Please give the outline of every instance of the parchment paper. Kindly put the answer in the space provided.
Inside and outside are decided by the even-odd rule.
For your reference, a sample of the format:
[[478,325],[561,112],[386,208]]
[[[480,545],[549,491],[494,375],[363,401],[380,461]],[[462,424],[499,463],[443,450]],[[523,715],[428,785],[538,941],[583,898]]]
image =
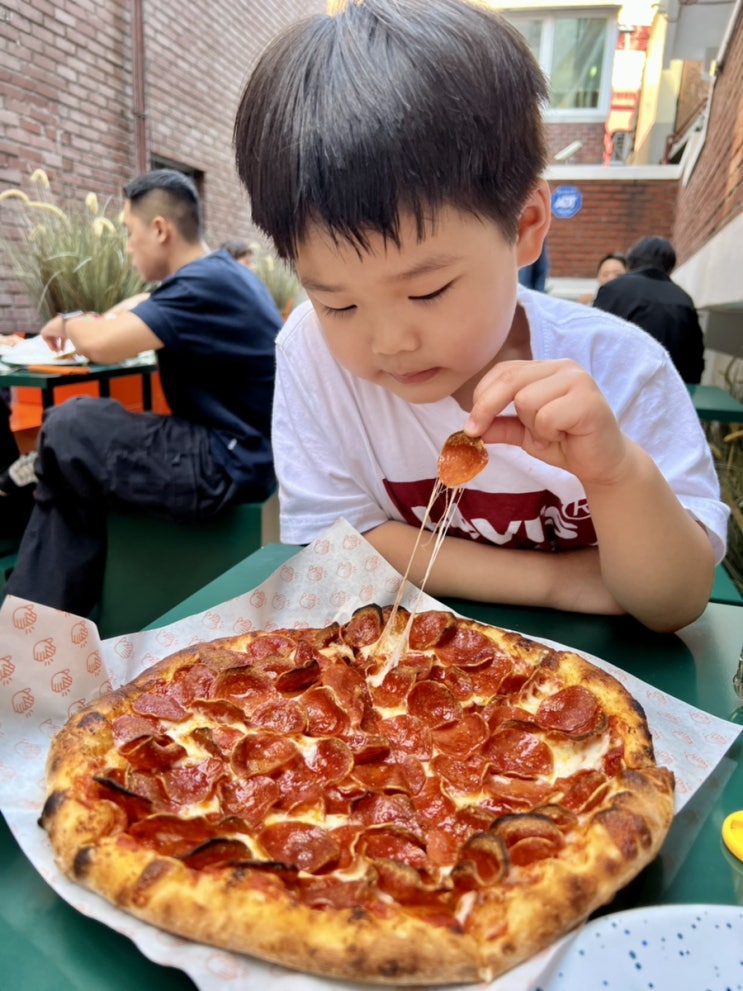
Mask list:
[[[185,970],[201,991],[368,991],[369,987],[317,978],[171,936],[133,918],[64,878],[56,869],[46,834],[37,824],[44,796],[44,765],[51,738],[72,713],[171,652],[192,643],[255,629],[321,625],[348,618],[355,608],[369,602],[392,603],[402,579],[349,524],[341,519],[322,537],[286,562],[260,586],[214,608],[155,631],[129,634],[102,642],[92,621],[9,596],[0,610],[0,807],[22,849],[45,880],[71,905],[126,935],[152,960]],[[676,700],[599,658],[583,655],[615,675],[644,706],[654,738],[657,759],[676,773],[678,813],[703,784],[714,793],[721,788],[732,767],[723,756],[742,728]],[[489,985],[468,985],[462,991],[488,987],[488,991],[518,991],[547,984],[572,936],[566,938]],[[402,603],[409,607],[442,608],[440,603],[409,585]],[[685,830],[681,842],[689,843],[694,835]]]

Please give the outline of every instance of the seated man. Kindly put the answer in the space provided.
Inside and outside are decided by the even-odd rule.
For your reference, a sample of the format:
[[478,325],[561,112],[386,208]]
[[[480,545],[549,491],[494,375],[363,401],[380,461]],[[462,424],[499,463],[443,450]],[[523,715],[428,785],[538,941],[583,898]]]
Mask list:
[[695,306],[690,296],[669,278],[676,264],[676,254],[671,242],[657,235],[643,238],[631,247],[627,255],[628,272],[601,285],[593,303],[594,307],[623,318],[639,326],[661,343],[669,353],[674,365],[686,384],[700,383],[704,367],[704,341]]
[[274,376],[274,340],[282,321],[270,295],[257,276],[223,250],[210,253],[203,241],[200,201],[193,181],[175,170],[155,170],[125,185],[124,219],[132,262],[147,281],[160,282],[150,296],[117,306],[105,319],[82,313],[57,315],[44,326],[41,333],[55,351],[68,338],[80,353],[97,363],[115,363],[150,349],[156,351],[163,390],[173,416],[129,412],[115,400],[78,397],[52,409],[45,418],[37,443],[35,503],[7,589],[9,593],[86,616],[99,600],[105,559],[107,507],[126,507],[186,523],[209,517],[230,504],[266,499],[275,485],[270,438],[270,415]]

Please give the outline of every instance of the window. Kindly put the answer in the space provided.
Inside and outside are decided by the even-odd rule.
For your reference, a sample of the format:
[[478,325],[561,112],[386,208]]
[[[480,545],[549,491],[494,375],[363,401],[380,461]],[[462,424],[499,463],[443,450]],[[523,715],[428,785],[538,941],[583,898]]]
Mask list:
[[611,62],[616,40],[616,25],[602,13],[582,13],[578,16],[572,13],[563,15],[537,14],[533,16],[506,14],[508,20],[520,31],[550,81],[550,110],[563,114],[567,113],[580,115],[605,114],[608,109],[611,84]]

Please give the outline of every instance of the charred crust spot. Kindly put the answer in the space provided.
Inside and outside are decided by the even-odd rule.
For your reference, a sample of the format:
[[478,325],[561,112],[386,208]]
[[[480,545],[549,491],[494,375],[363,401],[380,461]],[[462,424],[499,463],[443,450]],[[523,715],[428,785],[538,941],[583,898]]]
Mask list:
[[153,860],[143,870],[134,885],[131,894],[131,901],[134,905],[141,906],[146,905],[149,900],[150,891],[152,887],[157,885],[172,869],[172,864],[165,860]]
[[369,916],[366,910],[359,906],[354,906],[350,911],[350,920],[355,922],[368,920]]
[[72,872],[75,878],[79,879],[83,879],[86,875],[93,861],[95,851],[92,846],[84,846],[77,851],[72,864]]
[[85,714],[81,719],[79,725],[80,729],[94,733],[98,732],[102,725],[107,726],[109,722],[104,715],[97,710],[93,710]]
[[46,828],[47,823],[55,816],[64,803],[67,797],[67,790],[56,790],[49,794],[44,804],[41,815],[38,822],[42,828]]

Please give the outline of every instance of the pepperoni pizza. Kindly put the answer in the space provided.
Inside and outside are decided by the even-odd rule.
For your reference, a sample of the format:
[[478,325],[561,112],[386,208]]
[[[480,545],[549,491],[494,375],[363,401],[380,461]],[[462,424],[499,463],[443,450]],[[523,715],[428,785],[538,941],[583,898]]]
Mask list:
[[614,678],[579,656],[442,611],[408,614],[367,605],[344,623],[322,628],[254,632],[182,649],[74,716],[53,740],[47,766],[48,794],[41,820],[62,871],[123,909],[176,934],[316,974],[381,984],[436,984],[490,980],[546,946],[604,904],[657,854],[673,815],[673,775],[655,762],[643,710]]

